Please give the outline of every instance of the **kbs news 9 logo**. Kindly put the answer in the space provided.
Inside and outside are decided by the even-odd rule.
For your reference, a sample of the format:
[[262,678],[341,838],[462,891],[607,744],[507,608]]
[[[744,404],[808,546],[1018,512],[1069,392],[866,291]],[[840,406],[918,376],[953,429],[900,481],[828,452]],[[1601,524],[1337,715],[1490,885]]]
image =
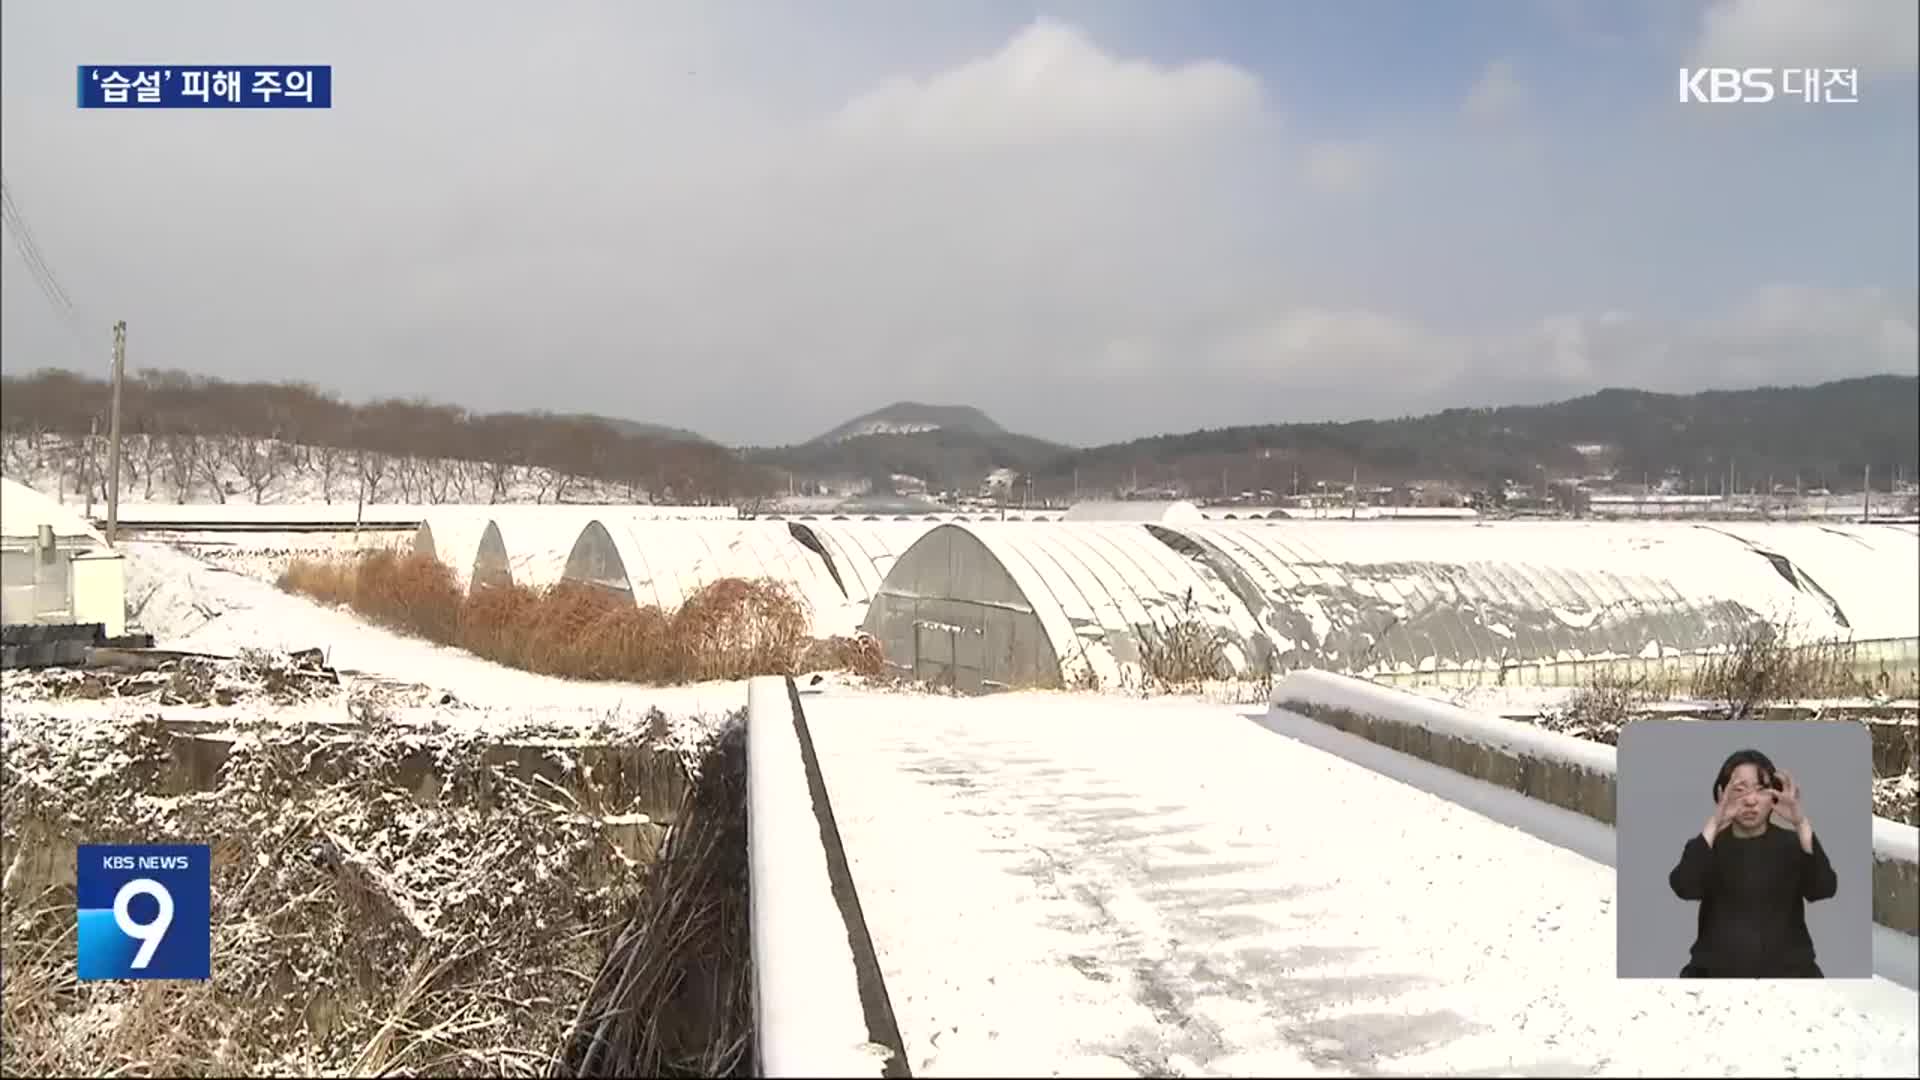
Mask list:
[[159,979],[204,980],[210,978],[210,847],[206,845],[83,845],[78,848],[77,883],[78,930],[78,978],[85,980]]

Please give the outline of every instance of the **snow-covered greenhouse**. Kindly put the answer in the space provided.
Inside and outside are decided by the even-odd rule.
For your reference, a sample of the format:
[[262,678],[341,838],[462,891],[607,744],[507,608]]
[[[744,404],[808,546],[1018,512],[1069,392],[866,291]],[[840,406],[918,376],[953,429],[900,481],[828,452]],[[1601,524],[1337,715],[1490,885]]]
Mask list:
[[1155,645],[1199,631],[1219,643],[1222,662],[1237,677],[1312,667],[1413,683],[1558,682],[1591,677],[1594,662],[1656,663],[1728,649],[1761,626],[1786,627],[1798,640],[1867,640],[1868,654],[1911,658],[1916,635],[1914,534],[1895,529],[1867,536],[1818,535],[1819,526],[1768,526],[1745,538],[1717,529],[1589,523],[1265,522],[1184,524],[1063,523],[1045,526],[950,524],[933,529],[899,557],[875,597],[864,624],[897,672],[961,689],[1127,684],[1144,680],[1143,658]]

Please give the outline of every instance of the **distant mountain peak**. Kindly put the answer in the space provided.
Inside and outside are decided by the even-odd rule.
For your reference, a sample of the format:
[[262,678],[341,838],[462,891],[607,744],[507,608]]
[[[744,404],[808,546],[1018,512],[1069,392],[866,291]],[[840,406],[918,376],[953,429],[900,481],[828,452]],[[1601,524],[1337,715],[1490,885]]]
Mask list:
[[859,416],[842,424],[814,440],[814,444],[831,444],[876,435],[906,435],[938,431],[960,431],[984,437],[1002,436],[1006,431],[979,409],[969,406],[937,405],[903,400]]

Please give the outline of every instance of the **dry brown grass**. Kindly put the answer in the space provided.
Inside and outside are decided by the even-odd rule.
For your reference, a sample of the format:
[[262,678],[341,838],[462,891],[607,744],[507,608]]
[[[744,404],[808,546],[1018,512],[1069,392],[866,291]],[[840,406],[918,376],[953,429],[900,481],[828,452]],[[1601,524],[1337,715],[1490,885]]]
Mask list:
[[1228,679],[1233,675],[1225,654],[1226,640],[1222,631],[1204,619],[1195,609],[1192,591],[1188,590],[1177,618],[1164,627],[1142,628],[1137,636],[1140,645],[1142,673],[1148,688],[1174,692],[1197,688],[1208,683]]
[[730,728],[707,750],[657,860],[646,869],[624,926],[600,968],[549,1070],[549,1076],[733,1077],[754,1075],[754,1020],[747,853],[746,749],[743,725]]
[[567,678],[673,684],[840,668],[860,674],[877,674],[885,668],[876,643],[868,638],[810,640],[804,609],[784,584],[771,580],[722,579],[697,590],[678,610],[667,611],[591,585],[565,582],[542,591],[516,585],[482,586],[463,596],[450,569],[430,555],[374,550],[347,561],[293,560],[279,579],[278,587],[328,603],[345,604],[374,623],[524,670]]
[[1770,704],[1793,701],[1878,696],[1882,688],[1860,673],[1857,646],[1849,642],[1791,644],[1791,628],[1758,623],[1741,635],[1727,652],[1711,657],[1694,672],[1690,690],[1695,699],[1717,703],[1725,719],[1744,719],[1760,716]]

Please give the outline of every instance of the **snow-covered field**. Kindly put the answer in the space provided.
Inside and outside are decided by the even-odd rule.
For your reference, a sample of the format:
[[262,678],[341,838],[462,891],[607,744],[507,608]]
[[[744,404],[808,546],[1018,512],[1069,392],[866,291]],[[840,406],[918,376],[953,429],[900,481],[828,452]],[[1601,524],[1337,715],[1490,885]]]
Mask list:
[[[1022,694],[973,699],[868,690],[831,678],[804,700],[894,1005],[916,1073],[1126,1075],[1543,1075],[1742,1074],[1758,1061],[1793,1074],[1920,1075],[1920,998],[1887,980],[1773,987],[1761,998],[1697,986],[1616,981],[1610,867],[1254,723],[1254,710],[1181,699],[1134,700],[1083,694]],[[137,716],[296,724],[348,718],[372,694],[395,722],[488,733],[590,731],[607,722],[640,724],[648,707],[675,717],[679,738],[696,742],[746,702],[741,682],[666,689],[539,677],[394,634],[157,542],[127,542],[134,621],[166,647],[228,654],[320,648],[346,678],[342,690],[286,707],[246,695],[225,706],[161,705],[142,697],[83,700],[54,694],[46,676],[9,672],[3,689],[10,721],[22,710],[45,724],[124,723]]]
[[[465,653],[373,627],[344,609],[332,609],[278,590],[265,580],[209,564],[165,544],[133,541],[121,545],[128,555],[128,594],[131,625],[154,634],[159,647],[234,656],[245,650],[284,652],[313,648],[322,650],[329,664],[342,671],[348,684],[421,686],[452,696],[463,708],[432,707],[429,719],[459,726],[515,725],[527,719],[594,724],[610,714],[638,716],[655,706],[671,716],[720,718],[745,706],[745,683],[723,683],[663,688],[611,682],[581,682],[512,670]],[[75,711],[106,708],[147,709],[145,703],[62,702],[42,707]],[[296,709],[285,713],[291,719],[313,719]],[[341,708],[340,703],[322,703],[312,708]]]
[[1244,708],[1054,695],[1012,695],[983,700],[916,698],[835,691],[804,700],[913,1070],[919,1075],[1745,1075],[1757,1066],[1791,1075],[1917,1075],[1920,997],[1884,979],[1770,987],[1761,995],[1691,984],[1617,981],[1610,867],[1255,724]]

